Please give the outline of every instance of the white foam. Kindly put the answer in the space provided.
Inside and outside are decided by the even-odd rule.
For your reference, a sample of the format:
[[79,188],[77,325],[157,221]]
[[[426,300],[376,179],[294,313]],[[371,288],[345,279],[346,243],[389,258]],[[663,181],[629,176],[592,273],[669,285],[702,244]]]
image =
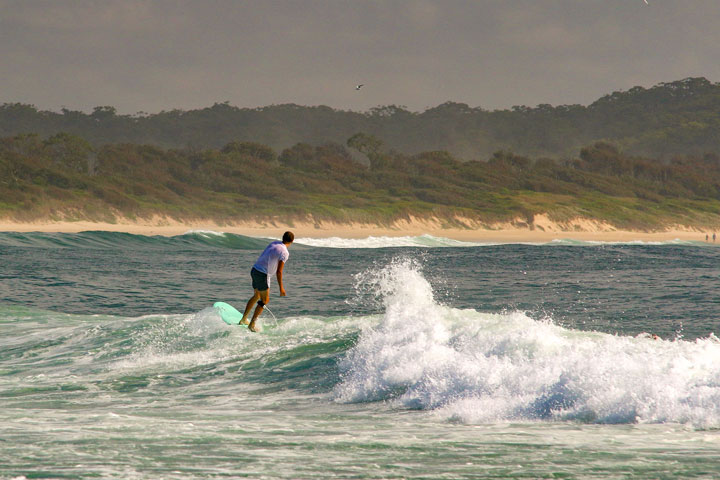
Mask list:
[[372,236],[362,239],[355,239],[335,237],[325,238],[299,238],[295,240],[295,243],[316,247],[333,248],[380,248],[403,247],[467,247],[491,245],[490,243],[465,242],[452,239],[425,234],[420,236],[400,236],[396,237],[388,236]]
[[366,273],[365,285],[377,289],[386,310],[378,326],[364,331],[355,347],[349,351],[341,364],[343,380],[335,389],[335,397],[339,402],[393,401],[405,407],[429,410],[445,419],[469,423],[481,423],[514,420],[565,420],[602,423],[682,423],[700,427],[720,427],[720,341],[714,336],[693,342],[657,340],[644,336],[626,337],[566,329],[547,321],[537,321],[523,313],[491,314],[440,306],[433,300],[432,289],[415,264],[400,261],[378,271]]
[[204,229],[192,229],[183,233],[183,235],[191,235],[196,234],[210,236],[225,236],[226,232],[217,231]]
[[543,246],[591,246],[614,245],[642,245],[661,246],[665,245],[678,246],[710,246],[705,242],[676,239],[667,241],[643,241],[639,240],[623,241],[606,241],[578,240],[570,238],[560,238],[544,242],[521,242],[517,241],[495,242],[473,242],[461,241],[443,237],[437,237],[427,234],[419,236],[370,236],[366,238],[358,239],[336,237],[322,238],[296,238],[295,243],[316,247],[346,249],[359,248],[386,248],[409,247],[431,248],[448,247],[477,247],[513,244],[518,245]]

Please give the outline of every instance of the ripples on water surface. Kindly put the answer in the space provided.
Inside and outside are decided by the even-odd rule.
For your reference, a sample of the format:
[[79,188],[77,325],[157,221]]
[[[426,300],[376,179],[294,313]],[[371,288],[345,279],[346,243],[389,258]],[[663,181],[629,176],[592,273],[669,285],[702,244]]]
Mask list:
[[347,239],[297,239],[286,270],[287,299],[273,296],[270,306],[279,323],[276,328],[268,315],[261,336],[222,323],[209,305],[220,299],[242,307],[250,293],[248,269],[268,240],[201,231],[168,238],[88,231],[81,234],[0,234],[0,478],[79,478],[713,478],[720,469],[720,343],[712,333],[717,331],[718,248],[701,244],[583,244],[566,240],[546,245],[481,245],[429,237]]

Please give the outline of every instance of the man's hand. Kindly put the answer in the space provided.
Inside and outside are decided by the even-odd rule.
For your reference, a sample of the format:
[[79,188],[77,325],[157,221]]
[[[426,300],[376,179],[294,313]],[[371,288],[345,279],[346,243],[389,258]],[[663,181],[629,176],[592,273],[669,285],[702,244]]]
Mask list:
[[284,288],[281,287],[280,290],[280,295],[281,297],[285,297],[286,296],[286,292]]

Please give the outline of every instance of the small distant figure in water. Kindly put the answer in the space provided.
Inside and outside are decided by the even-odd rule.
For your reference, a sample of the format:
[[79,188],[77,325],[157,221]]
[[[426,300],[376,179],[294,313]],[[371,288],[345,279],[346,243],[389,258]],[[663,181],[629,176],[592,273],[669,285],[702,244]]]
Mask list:
[[705,238],[706,242],[709,242],[709,236],[707,233]]
[[[288,231],[283,234],[282,241],[275,241],[269,244],[261,254],[251,270],[252,286],[254,290],[254,294],[247,303],[241,322],[242,325],[247,325],[251,331],[257,332],[256,321],[269,301],[269,291],[270,279],[272,275],[276,275],[281,298],[287,295],[283,285],[283,273],[284,265],[287,261],[289,257],[288,247],[294,242],[294,234]],[[247,318],[252,308],[257,304],[251,320],[248,322]]]

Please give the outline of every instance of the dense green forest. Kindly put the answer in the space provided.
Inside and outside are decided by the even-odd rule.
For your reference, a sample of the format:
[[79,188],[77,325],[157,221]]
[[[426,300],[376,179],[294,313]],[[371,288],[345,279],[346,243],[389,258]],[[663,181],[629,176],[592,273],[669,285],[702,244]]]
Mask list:
[[44,139],[63,132],[83,137],[102,153],[103,145],[126,143],[152,145],[166,149],[218,149],[233,141],[262,143],[279,152],[298,143],[321,145],[332,143],[341,144],[357,132],[364,132],[381,140],[387,150],[412,155],[427,151],[447,151],[457,158],[467,160],[486,159],[497,151],[514,151],[518,156],[568,158],[576,155],[582,147],[600,141],[609,141],[628,154],[666,160],[676,155],[702,155],[708,152],[720,152],[720,85],[701,78],[690,78],[680,81],[660,84],[648,89],[637,87],[607,95],[588,105],[539,105],[535,107],[518,106],[511,109],[490,111],[460,103],[449,102],[421,112],[412,112],[401,106],[381,106],[364,113],[338,110],[323,106],[276,105],[253,109],[232,107],[227,102],[192,111],[174,110],[151,114],[119,115],[112,106],[98,106],[90,113],[64,109],[60,112],[40,111],[30,104],[6,103],[0,107],[0,138],[35,132]]
[[261,143],[232,141],[219,148],[167,148],[127,143],[111,143],[95,146],[78,135],[62,133],[46,137],[34,133],[0,138],[0,216],[26,220],[54,218],[114,221],[119,216],[135,218],[161,214],[180,219],[213,219],[221,223],[244,219],[306,219],[387,223],[412,215],[443,218],[451,225],[455,217],[464,217],[488,224],[499,221],[511,221],[532,226],[534,215],[545,212],[559,222],[582,216],[604,220],[623,228],[654,229],[670,224],[717,225],[720,213],[720,157],[715,154],[677,156],[667,162],[623,153],[607,142],[594,142],[567,159],[532,158],[500,150],[484,160],[461,161],[444,150],[405,154],[385,148],[381,140],[367,133],[354,134],[344,142],[315,145],[300,142],[279,152]]

